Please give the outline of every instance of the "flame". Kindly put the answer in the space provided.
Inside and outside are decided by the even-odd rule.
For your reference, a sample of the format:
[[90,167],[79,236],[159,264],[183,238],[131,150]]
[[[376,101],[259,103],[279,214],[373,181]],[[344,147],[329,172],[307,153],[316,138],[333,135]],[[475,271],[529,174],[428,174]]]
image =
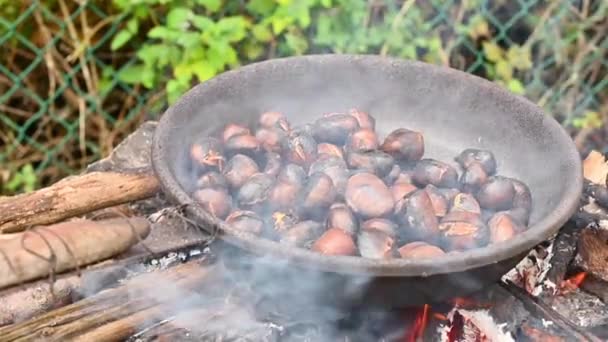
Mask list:
[[422,311],[417,314],[415,321],[411,330],[406,336],[405,342],[415,342],[423,339],[424,332],[427,326],[430,308],[429,304],[425,304],[422,309]]
[[441,313],[433,313],[433,318],[434,318],[441,321],[449,321],[449,318],[445,315]]
[[453,306],[463,308],[465,309],[470,308],[489,308],[493,306],[491,304],[483,303],[479,303],[471,299],[466,298],[462,297],[456,297],[449,301]]
[[562,281],[559,287],[559,293],[562,295],[566,294],[573,291],[577,289],[581,286],[585,279],[588,273],[584,272],[580,272],[569,278]]

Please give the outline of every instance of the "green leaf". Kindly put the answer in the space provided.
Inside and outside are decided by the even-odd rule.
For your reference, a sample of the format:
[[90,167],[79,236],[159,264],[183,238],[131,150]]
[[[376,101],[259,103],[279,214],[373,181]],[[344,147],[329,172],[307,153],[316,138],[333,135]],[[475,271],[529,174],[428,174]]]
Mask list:
[[482,43],[482,45],[485,55],[487,59],[493,62],[497,62],[502,59],[503,59],[503,55],[504,51],[496,44],[493,42],[487,41]]
[[262,16],[269,16],[274,10],[276,6],[276,4],[274,0],[250,0],[246,7],[249,11]]
[[163,50],[165,46],[161,44],[146,44],[139,49],[136,54],[139,59],[142,60],[145,65],[150,66],[154,65],[161,55]]
[[204,31],[208,30],[216,24],[206,16],[194,15],[191,20],[194,26],[204,32]]
[[133,18],[128,21],[126,26],[128,31],[134,34],[137,33],[139,25],[139,21],[135,18]]
[[237,16],[231,17],[226,17],[219,20],[216,25],[218,30],[221,37],[231,42],[238,42],[245,38],[247,33],[246,27],[248,26],[248,22],[243,17]]
[[252,41],[249,41],[244,44],[243,51],[248,60],[255,60],[261,56],[264,52],[264,46],[261,44],[256,43]]
[[146,67],[143,72],[141,76],[141,80],[142,84],[145,88],[150,89],[154,88],[155,84],[156,75],[153,68]]
[[135,84],[140,83],[141,79],[141,74],[145,71],[145,66],[140,64],[133,64],[135,65],[126,66],[119,70],[118,75],[118,79],[123,82],[129,84]]
[[253,27],[252,32],[254,37],[259,41],[264,42],[268,42],[272,40],[273,38],[272,32],[270,30],[266,25],[258,24]]
[[289,17],[276,17],[271,20],[271,24],[273,29],[273,33],[276,35],[280,34],[282,32],[293,22],[293,18]]
[[517,69],[522,70],[527,70],[531,68],[533,63],[532,63],[530,50],[516,45],[512,45],[507,52],[507,58],[510,64]]
[[123,46],[133,37],[134,33],[131,32],[126,29],[122,29],[124,30],[119,31],[113,39],[110,47],[112,51],[115,51],[119,49]]
[[187,82],[191,79],[193,72],[193,71],[190,64],[186,62],[182,62],[174,67],[173,73],[176,79],[183,83]]
[[194,15],[190,9],[182,7],[176,7],[171,9],[167,15],[167,27],[175,29],[182,29],[187,28],[188,20]]
[[157,38],[161,39],[172,40],[178,37],[178,36],[182,33],[178,31],[174,31],[163,26],[158,26],[151,29],[148,33],[148,37],[151,38]]
[[210,64],[205,61],[199,61],[192,64],[191,67],[194,73],[197,77],[200,82],[203,82],[211,78],[216,75],[216,70]]
[[508,85],[509,90],[517,94],[522,95],[525,93],[525,89],[522,83],[517,79],[514,78],[510,80],[507,85]]
[[322,6],[326,8],[330,8],[332,5],[332,0],[321,0],[320,2]]
[[496,73],[500,79],[507,81],[511,81],[513,73],[513,69],[511,65],[505,60],[500,60],[495,65],[496,69]]
[[222,2],[221,0],[196,0],[196,3],[205,7],[209,12],[214,13],[216,12],[221,8]]
[[[286,6],[291,4],[294,0],[275,0],[275,2],[276,2],[281,6]],[[301,1],[303,0],[298,0]]]
[[308,48],[308,43],[305,38],[300,35],[292,33],[288,33],[285,35],[287,46],[295,53],[293,54],[299,55],[303,54]]
[[199,34],[194,32],[183,32],[178,38],[176,41],[177,44],[182,46],[187,49],[195,46],[201,44],[201,39]]
[[169,104],[174,104],[188,88],[188,84],[183,84],[181,83],[177,80],[169,80],[166,85],[166,89],[168,101]]

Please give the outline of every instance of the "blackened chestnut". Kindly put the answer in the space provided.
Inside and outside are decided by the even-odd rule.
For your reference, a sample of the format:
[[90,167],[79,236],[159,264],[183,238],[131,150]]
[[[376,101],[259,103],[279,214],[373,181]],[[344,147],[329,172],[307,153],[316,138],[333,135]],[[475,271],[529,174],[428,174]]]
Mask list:
[[432,204],[432,206],[436,216],[441,217],[445,216],[448,210],[448,203],[444,196],[439,190],[439,189],[434,186],[429,184],[425,188],[425,190],[428,194]]
[[423,135],[419,132],[414,131],[402,128],[395,130],[388,135],[381,146],[381,150],[389,154],[399,161],[417,161],[421,159],[424,154],[424,140]]
[[226,219],[226,223],[230,225],[234,229],[241,232],[246,232],[258,235],[262,234],[264,223],[262,218],[258,216],[255,212],[249,211],[240,210],[236,210],[231,213]]
[[463,169],[468,169],[471,164],[476,163],[480,163],[487,175],[491,176],[495,174],[497,166],[496,161],[492,152],[487,150],[478,149],[474,149],[470,148],[462,151],[455,159],[456,162],[460,164]]
[[347,204],[353,212],[364,218],[368,218],[383,217],[391,214],[394,206],[394,201],[391,193],[382,180],[375,175],[370,173],[363,172],[354,175],[350,177],[347,183],[345,194],[345,199]]
[[241,187],[250,177],[260,171],[256,162],[248,156],[240,154],[236,154],[227,163],[223,173],[225,178],[228,183],[233,189],[237,189]]
[[347,137],[360,127],[356,118],[350,115],[344,114],[329,114],[331,115],[326,115],[316,120],[314,124],[314,136],[317,141],[322,142],[327,142],[341,146],[345,144]]
[[375,119],[369,114],[368,113],[358,109],[354,108],[349,110],[349,115],[355,117],[360,127],[372,130],[375,130]]
[[519,232],[523,231],[523,229],[517,220],[516,220],[509,214],[505,212],[499,212],[494,215],[488,222],[490,233],[490,243],[496,243],[503,242],[511,239]]
[[460,178],[461,187],[464,192],[475,193],[487,182],[488,176],[485,170],[482,165],[478,162],[472,162],[468,168],[464,170]]
[[278,181],[280,182],[289,184],[300,187],[302,186],[306,178],[306,173],[303,168],[299,165],[295,164],[287,164],[280,172],[278,176]]
[[315,240],[320,236],[323,231],[323,225],[317,221],[307,220],[298,222],[282,234],[280,239],[280,243],[288,246],[303,247],[303,248],[310,247]]
[[442,233],[444,239],[451,250],[460,250],[469,249],[481,246],[487,241],[488,235],[488,229],[481,219],[482,214],[464,210],[451,210],[441,221],[439,225],[439,229]]
[[348,166],[352,169],[364,170],[377,175],[378,177],[383,178],[387,176],[391,172],[394,165],[394,159],[389,155],[381,151],[361,151],[359,152],[349,152],[346,157]]
[[341,196],[343,196],[349,176],[349,171],[343,159],[337,157],[331,156],[326,156],[326,157],[317,159],[310,167],[309,172],[310,176],[315,173],[320,172],[325,174],[331,178],[333,182],[337,192]]
[[213,170],[218,170],[221,172],[225,163],[224,152],[221,144],[219,140],[211,137],[205,137],[192,144],[190,151],[190,158],[201,168],[203,172]]
[[259,119],[259,123],[261,127],[270,129],[277,128],[282,130],[286,132],[290,130],[290,126],[284,115],[282,113],[274,111],[269,111],[261,114]]
[[411,242],[404,245],[398,249],[398,251],[401,257],[407,259],[421,259],[438,257],[444,255],[445,253],[442,249],[436,246],[424,242],[418,241],[420,242]]
[[352,235],[356,234],[358,230],[358,222],[355,216],[351,210],[345,204],[341,203],[334,203],[330,208],[326,219],[325,224],[327,228],[338,228],[342,229]]
[[506,177],[498,176],[492,176],[488,180],[477,193],[476,197],[481,207],[493,210],[506,210],[512,207],[515,194],[515,189],[512,181]]
[[439,235],[438,220],[433,209],[432,202],[426,191],[422,189],[411,193],[398,202],[395,208],[395,215],[398,221],[406,226],[406,231],[402,232],[406,239],[434,240]]
[[378,138],[376,132],[370,129],[366,129],[362,128],[355,131],[348,136],[346,143],[346,150],[351,151],[371,151],[377,149],[379,145]]
[[422,187],[431,184],[437,187],[450,188],[454,188],[458,187],[458,173],[453,167],[446,163],[432,159],[423,159],[417,163],[413,171],[412,180],[418,185]]
[[312,247],[312,250],[325,255],[342,255],[349,256],[356,255],[357,251],[357,248],[351,235],[339,228],[330,228],[318,239],[315,242]]
[[225,143],[231,138],[234,136],[241,135],[248,135],[252,134],[248,127],[241,125],[240,125],[232,123],[226,125],[222,133],[222,141]]
[[233,155],[236,154],[244,154],[256,159],[258,153],[260,150],[260,146],[259,142],[255,136],[251,135],[238,135],[232,137],[225,143],[225,147],[226,151]]
[[224,190],[209,188],[205,188],[196,191],[193,195],[194,199],[199,205],[213,216],[222,219],[228,215],[232,209],[232,199],[230,195]]
[[200,188],[226,189],[229,186],[225,178],[221,173],[215,171],[211,171],[204,174],[198,179],[197,183],[197,187]]
[[307,167],[311,163],[317,158],[317,144],[313,137],[303,132],[292,132],[286,140],[286,145],[284,148],[284,153],[286,153],[287,160],[293,163]]
[[397,225],[393,222],[387,219],[378,218],[374,218],[363,222],[361,225],[361,231],[377,231],[387,235],[393,238],[397,236]]
[[287,136],[286,133],[277,129],[273,129],[261,128],[256,133],[255,137],[259,143],[260,147],[269,152],[280,152]]
[[512,203],[513,208],[519,208],[524,209],[530,213],[532,206],[532,200],[531,193],[529,188],[526,184],[519,180],[512,178],[510,178],[514,188],[515,192],[513,199],[513,205]]
[[243,186],[238,190],[236,198],[242,208],[250,208],[256,211],[261,209],[267,201],[269,194],[274,184],[273,178],[266,174],[258,173],[251,176]]
[[281,156],[277,153],[270,152],[265,154],[265,166],[263,172],[268,175],[274,177],[278,176],[281,170],[282,166],[282,160]]
[[396,183],[391,187],[391,191],[393,196],[394,201],[397,202],[412,192],[418,189],[417,187],[412,184],[408,183]]
[[319,156],[326,155],[332,156],[333,157],[337,157],[341,159],[344,159],[344,157],[342,149],[336,145],[328,143],[321,143],[317,145],[317,152]]
[[395,237],[388,235],[381,231],[377,230],[361,230],[357,237],[357,245],[361,256],[365,258],[376,259],[388,259],[393,257],[394,251]]
[[338,168],[342,168],[346,169],[347,167],[346,162],[342,159],[338,157],[334,156],[325,156],[324,158],[320,158],[316,160],[310,165],[309,174],[310,175],[314,173],[321,172],[328,169],[336,167]]
[[336,197],[336,191],[332,181],[328,176],[323,173],[318,172],[311,175],[308,180],[306,186],[301,191],[297,200],[298,208],[303,217],[314,218],[322,217],[325,212],[334,201]]

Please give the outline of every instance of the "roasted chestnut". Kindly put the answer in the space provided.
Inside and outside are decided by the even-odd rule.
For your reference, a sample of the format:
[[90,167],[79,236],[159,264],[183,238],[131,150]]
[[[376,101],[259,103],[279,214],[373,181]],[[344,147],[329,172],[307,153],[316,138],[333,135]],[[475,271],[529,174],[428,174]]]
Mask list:
[[198,179],[197,183],[197,187],[200,188],[226,189],[229,186],[225,178],[220,172],[211,171],[204,174]]
[[421,159],[424,154],[424,140],[423,135],[419,132],[414,131],[402,128],[395,130],[388,135],[381,146],[381,150],[389,154],[398,161],[417,161]]
[[341,148],[333,144],[327,143],[321,143],[317,145],[317,154],[321,157],[322,155],[326,155],[334,157],[337,157],[344,160],[344,156]]
[[219,140],[211,137],[204,137],[206,138],[200,139],[191,146],[190,151],[190,156],[203,172],[213,170],[218,170],[221,172],[225,163],[225,160],[222,146]]
[[375,131],[368,129],[362,128],[355,131],[348,136],[346,143],[346,150],[351,151],[360,151],[364,152],[367,151],[371,151],[377,149],[379,145],[378,138]]
[[481,218],[481,214],[463,210],[456,210],[452,209],[439,223],[439,229],[442,233],[444,240],[451,250],[462,250],[469,249],[481,246],[487,242],[488,234],[488,230]]
[[312,245],[312,250],[325,255],[342,255],[351,256],[357,254],[357,248],[353,239],[350,234],[339,228],[330,228]]
[[250,177],[247,181],[237,192],[237,201],[242,208],[249,208],[255,211],[261,210],[267,201],[269,194],[274,184],[273,178],[267,174],[257,173]]
[[281,209],[284,210],[292,208],[296,205],[296,201],[298,193],[301,189],[301,185],[283,182],[276,182],[270,191],[268,198],[268,204],[271,210],[277,210]]
[[336,197],[336,191],[332,181],[328,176],[323,173],[318,172],[311,175],[308,180],[306,185],[299,194],[298,200],[298,209],[303,217],[314,218],[322,217],[325,212],[334,201]]
[[338,157],[334,156],[326,156],[326,157],[318,159],[310,165],[309,175],[314,173],[321,172],[328,169],[333,168],[339,168],[346,169],[347,167],[346,162],[342,159]]
[[280,172],[277,178],[279,182],[285,183],[300,187],[302,186],[306,178],[306,173],[302,167],[296,164],[287,164]]
[[396,183],[391,187],[391,191],[393,196],[394,201],[397,202],[412,192],[418,189],[417,187],[412,184],[408,183]]
[[444,255],[445,253],[442,249],[436,246],[420,241],[415,242],[411,242],[402,246],[397,250],[402,258],[411,259],[420,259],[438,257]]
[[290,228],[282,234],[280,239],[280,243],[290,246],[301,247],[310,247],[314,241],[320,236],[323,231],[323,227],[321,223],[315,221],[309,220],[305,220],[297,223]]
[[361,230],[357,237],[357,243],[360,255],[365,258],[378,259],[385,259],[392,258],[394,252],[393,247],[395,243],[395,238],[384,233],[384,232],[377,230]]
[[486,174],[490,176],[494,174],[496,170],[497,165],[493,153],[487,150],[475,149],[464,149],[455,159],[456,162],[460,164],[463,169],[468,169],[472,163],[480,163],[484,170]]
[[430,200],[431,200],[432,206],[436,216],[441,217],[445,216],[447,212],[448,208],[448,203],[444,196],[439,190],[439,189],[434,186],[429,184],[425,188],[425,190],[429,196]]
[[[399,177],[401,173],[401,168],[399,165],[395,164],[389,173],[385,178],[384,176],[384,180],[387,185],[391,185],[394,184]],[[405,182],[408,183],[412,183],[410,182]]]
[[527,225],[529,220],[530,213],[532,208],[532,200],[531,193],[528,186],[524,183],[516,179],[510,178],[514,188],[515,192],[513,199],[512,210],[518,211],[518,220],[525,225]]
[[265,167],[263,171],[266,174],[273,177],[279,176],[278,175],[281,170],[282,166],[282,161],[281,156],[277,153],[270,152],[265,154]]
[[354,175],[350,177],[347,183],[345,194],[345,199],[347,204],[355,214],[359,215],[364,218],[368,218],[383,217],[391,214],[394,206],[394,201],[391,193],[382,180],[375,175],[370,173],[363,172]]
[[307,166],[315,160],[317,156],[317,144],[313,137],[303,132],[297,132],[293,131],[286,140],[286,145],[283,152],[286,153],[287,160],[298,165]]
[[372,116],[365,112],[354,108],[349,110],[349,115],[355,117],[360,127],[372,130],[375,130],[375,120]]
[[238,135],[248,135],[252,134],[248,127],[232,123],[226,125],[222,133],[222,141],[225,143],[231,138]]
[[378,177],[383,178],[387,176],[391,172],[394,165],[394,159],[389,155],[383,152],[375,150],[373,151],[349,152],[346,157],[348,166],[353,169],[364,170],[377,175]]
[[459,189],[453,188],[438,188],[438,189],[443,195],[446,199],[448,203],[452,203],[455,197],[456,196],[460,193]]
[[230,138],[225,144],[225,148],[228,153],[233,155],[238,154],[242,154],[247,155],[253,158],[256,158],[258,153],[260,150],[260,146],[258,141],[256,137],[252,135],[237,135]]
[[378,218],[374,218],[363,222],[361,226],[361,230],[368,231],[377,231],[387,235],[393,238],[397,236],[397,225],[393,222],[387,219]]
[[227,163],[223,173],[225,178],[228,183],[233,189],[237,189],[241,187],[251,176],[259,172],[258,166],[256,162],[248,156],[240,154],[236,154]]
[[325,158],[321,158],[316,161],[311,165],[309,170],[309,174],[313,174],[319,172],[323,173],[330,177],[336,189],[336,192],[341,196],[343,196],[345,191],[346,186],[349,176],[349,171],[344,160],[337,157],[331,156],[326,156]]
[[498,212],[489,220],[488,224],[490,232],[490,243],[497,243],[506,241],[512,238],[519,232],[523,231],[523,227],[509,214],[505,212]]
[[452,199],[452,204],[450,208],[450,212],[462,211],[477,214],[481,214],[481,209],[480,205],[477,201],[473,195],[466,193],[459,193]]
[[252,211],[236,210],[231,213],[226,219],[226,223],[230,225],[234,229],[241,232],[246,232],[258,235],[262,234],[264,223],[262,218]]
[[287,137],[286,133],[282,131],[277,129],[273,129],[261,128],[256,133],[255,137],[263,149],[269,152],[281,152],[284,141]]
[[290,229],[298,222],[298,218],[290,212],[282,211],[276,211],[271,214],[269,221],[269,225],[268,225],[271,230],[271,234],[269,235],[276,236],[281,236]]
[[450,188],[454,188],[458,187],[458,173],[453,167],[446,163],[432,159],[423,159],[417,163],[413,171],[412,180],[418,185],[422,187],[431,184],[437,187]]
[[196,191],[193,195],[195,200],[202,208],[208,212],[213,216],[217,218],[223,219],[229,214],[232,209],[232,198],[225,190],[209,188],[205,188]]
[[358,222],[352,211],[343,203],[334,203],[330,208],[324,225],[328,228],[339,228],[344,230],[352,235],[356,234],[358,230]]
[[413,180],[412,177],[413,171],[401,171],[397,177],[394,182],[395,184],[400,183],[408,183],[413,184]]
[[406,196],[396,204],[395,211],[395,215],[398,221],[404,225],[405,231],[400,232],[406,240],[417,239],[429,241],[433,241],[439,236],[438,220],[433,209],[432,202],[428,194],[425,190],[416,190]]
[[274,111],[269,111],[262,114],[259,119],[259,123],[261,127],[271,129],[278,128],[286,132],[290,131],[290,126],[284,115],[282,113]]
[[478,162],[472,162],[467,169],[465,169],[460,178],[461,187],[464,192],[475,193],[487,182],[488,176],[485,170],[482,165]]
[[359,124],[356,118],[350,115],[344,114],[335,114],[328,114],[320,118],[315,121],[313,130],[315,139],[320,142],[327,142],[341,146],[344,145],[348,136],[359,128]]
[[498,176],[492,176],[488,180],[477,193],[476,197],[481,207],[497,211],[510,209],[512,207],[515,194],[515,189],[512,181],[506,177]]

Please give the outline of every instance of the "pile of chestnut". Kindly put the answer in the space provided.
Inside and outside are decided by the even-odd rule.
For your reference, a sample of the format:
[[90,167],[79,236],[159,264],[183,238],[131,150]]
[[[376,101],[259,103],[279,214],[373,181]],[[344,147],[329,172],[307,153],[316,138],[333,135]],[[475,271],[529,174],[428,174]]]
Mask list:
[[516,179],[497,175],[497,164],[493,153],[487,150],[465,149],[450,163],[423,157],[426,150],[422,133],[402,128],[391,131],[382,141],[375,130],[376,120],[366,112],[352,109],[346,113],[326,113],[311,123],[294,128],[280,112],[266,112],[260,115],[258,122],[250,127],[236,123],[228,124],[217,135],[201,137],[190,146],[190,158],[198,178],[193,197],[209,214],[223,220],[234,230],[262,236],[288,246],[306,248],[327,255],[358,255],[368,258],[422,258],[439,256],[451,251],[465,250],[509,240],[527,227],[532,203],[531,195],[527,185]]

